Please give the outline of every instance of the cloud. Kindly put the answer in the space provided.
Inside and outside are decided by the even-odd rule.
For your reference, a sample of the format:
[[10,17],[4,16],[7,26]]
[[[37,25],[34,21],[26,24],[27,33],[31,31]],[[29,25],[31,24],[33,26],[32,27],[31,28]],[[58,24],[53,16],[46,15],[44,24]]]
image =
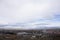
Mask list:
[[60,22],[56,22],[48,21],[39,22],[40,21],[36,22],[25,24],[27,25],[23,28],[32,29],[42,29],[46,28],[55,27],[59,28],[60,26]]
[[0,20],[0,25],[3,24],[3,25],[8,24],[8,22]]
[[[0,18],[1,16],[0,20],[1,22],[0,23],[19,23],[17,22],[22,23],[29,22],[33,21],[32,22],[36,20],[39,20],[39,19],[45,20],[47,21],[42,21],[40,20],[40,22],[43,23],[44,22],[49,24],[52,23],[51,25],[55,25],[54,23],[56,22],[51,22],[57,17],[54,15],[60,15],[60,5],[58,4],[60,4],[59,0],[49,0],[51,1],[47,0],[0,0],[1,1],[0,4]],[[59,24],[59,23],[58,21],[56,25]],[[48,22],[47,23],[48,20],[52,20]],[[58,20],[57,18],[56,20]]]

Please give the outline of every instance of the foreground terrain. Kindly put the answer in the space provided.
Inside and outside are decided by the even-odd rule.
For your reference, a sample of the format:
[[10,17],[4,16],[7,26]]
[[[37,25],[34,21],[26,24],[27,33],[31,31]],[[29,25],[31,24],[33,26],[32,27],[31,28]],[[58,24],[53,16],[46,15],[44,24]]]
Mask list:
[[60,29],[48,29],[46,30],[0,30],[0,40],[60,40]]

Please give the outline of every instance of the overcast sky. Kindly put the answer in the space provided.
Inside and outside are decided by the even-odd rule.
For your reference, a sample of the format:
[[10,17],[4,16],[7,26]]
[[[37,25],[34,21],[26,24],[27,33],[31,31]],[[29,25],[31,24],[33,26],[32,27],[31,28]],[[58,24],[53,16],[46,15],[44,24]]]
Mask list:
[[60,26],[60,0],[0,0],[0,24],[4,24],[15,23],[27,23],[27,25],[32,24],[43,24],[41,23],[46,24],[47,22],[48,26]]

